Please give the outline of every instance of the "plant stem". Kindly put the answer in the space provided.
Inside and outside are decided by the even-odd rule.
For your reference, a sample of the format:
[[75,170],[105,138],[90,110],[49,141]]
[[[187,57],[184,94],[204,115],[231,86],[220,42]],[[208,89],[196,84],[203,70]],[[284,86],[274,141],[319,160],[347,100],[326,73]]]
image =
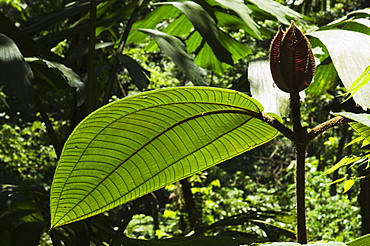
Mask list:
[[142,204],[145,197],[145,196],[137,199],[136,199],[132,206],[127,213],[125,217],[119,226],[118,229],[112,239],[110,243],[110,245],[114,245],[116,241],[124,235],[123,233],[127,227],[129,223],[132,219],[137,210],[141,204]]
[[307,142],[303,141],[306,139],[307,132],[306,128],[303,128],[301,124],[300,99],[298,92],[294,92],[290,94],[291,105],[290,105],[292,114],[293,128],[294,137],[293,141],[295,145],[296,149],[296,197],[297,225],[297,242],[303,244],[307,244],[307,236],[305,204],[305,162]]
[[306,149],[306,145],[296,145],[296,174],[295,178],[296,186],[296,193],[297,227],[297,242],[303,244],[307,244],[307,236],[305,203],[305,165]]
[[94,109],[94,92],[95,70],[95,42],[96,36],[95,38],[96,30],[96,6],[97,4],[96,0],[91,0],[90,3],[90,9],[89,34],[89,38],[88,65],[88,69],[87,84],[86,89],[87,87],[86,109],[86,114],[87,114],[91,113]]
[[62,147],[56,134],[53,127],[48,115],[42,102],[37,93],[36,94],[34,98],[34,101],[39,111],[43,121],[44,121],[48,134],[50,138],[55,151],[58,159],[60,158]]

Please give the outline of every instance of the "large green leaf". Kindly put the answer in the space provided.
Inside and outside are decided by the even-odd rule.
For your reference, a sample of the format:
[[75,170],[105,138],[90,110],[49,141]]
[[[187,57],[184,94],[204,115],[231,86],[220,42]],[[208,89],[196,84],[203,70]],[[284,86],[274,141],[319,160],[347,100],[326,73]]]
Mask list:
[[[346,246],[346,244],[341,242],[326,242],[328,243],[323,243],[303,244],[306,246],[340,246]],[[276,242],[278,243],[273,243],[259,244],[262,246],[264,245],[269,246],[298,246],[302,245],[303,246],[302,244],[290,242]]]
[[152,29],[156,27],[161,20],[168,18],[172,18],[176,16],[180,13],[179,9],[175,8],[172,7],[174,6],[168,5],[163,5],[159,6],[148,14],[142,19],[141,20],[134,23],[132,30],[128,38],[127,43],[134,43],[139,44],[144,40],[147,35],[141,32],[137,31],[138,28]]
[[[347,89],[350,89],[353,82],[359,79],[359,77],[363,76],[364,72],[370,63],[370,36],[362,33],[352,31],[340,30],[325,30],[311,33],[310,35],[319,39],[326,46],[339,77]],[[370,84],[368,83],[361,88],[353,97],[356,102],[365,109],[370,108],[370,97],[367,95],[370,90]]]
[[283,117],[286,117],[289,113],[289,99],[290,97],[288,93],[284,92],[274,85],[274,81],[270,69],[270,64],[268,58],[259,58],[251,60],[248,65],[248,80],[250,84],[250,89],[252,96],[262,103],[267,111],[278,114]]
[[193,236],[189,237],[178,237],[166,239],[157,239],[147,240],[135,239],[124,237],[118,240],[112,246],[119,246],[123,245],[128,246],[175,246],[173,245],[180,246],[210,246],[221,245],[226,246],[224,245],[231,246],[250,245],[256,241],[252,239],[244,237],[238,237],[216,236]]
[[153,91],[126,98],[110,104],[94,112],[82,121],[75,129],[65,144],[52,184],[50,207],[51,211],[51,228],[89,217],[110,209],[219,163],[269,141],[279,134],[268,124],[256,118],[260,116],[263,108],[256,100],[236,91],[207,87],[182,87]]
[[348,246],[365,246],[370,245],[370,234],[368,234],[353,240],[347,243]]

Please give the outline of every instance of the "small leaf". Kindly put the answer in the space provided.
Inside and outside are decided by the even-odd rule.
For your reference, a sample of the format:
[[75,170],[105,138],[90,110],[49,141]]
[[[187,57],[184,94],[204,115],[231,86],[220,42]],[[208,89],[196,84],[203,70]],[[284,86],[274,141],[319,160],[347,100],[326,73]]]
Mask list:
[[346,177],[341,178],[337,179],[330,183],[328,184],[330,185],[335,184],[340,182],[344,182],[342,181],[346,180]]
[[142,67],[132,58],[126,55],[122,54],[116,54],[118,55],[118,59],[121,63],[128,71],[131,77],[133,84],[135,84],[140,91],[146,90],[149,84],[149,80],[147,76],[150,76],[150,72]]
[[345,193],[351,189],[355,183],[355,180],[354,179],[350,179],[345,181],[344,182],[344,189],[343,193]]
[[348,99],[350,98],[356,93],[365,85],[370,82],[370,64],[361,75],[353,82],[348,90],[347,95],[351,94],[348,98]]
[[342,167],[342,166],[349,165],[362,159],[362,157],[349,157],[347,156],[343,158],[337,163],[326,171],[325,172],[324,174],[329,174]]
[[291,25],[285,33],[280,27],[272,42],[270,49],[270,63],[272,75],[277,86],[282,90],[289,93],[296,93],[308,87],[313,77],[315,70],[315,61],[309,41],[301,31],[297,27],[293,21],[292,21]]
[[345,145],[344,148],[350,147],[349,146],[361,141],[364,141],[365,138],[361,136],[359,137],[358,137],[354,139]]

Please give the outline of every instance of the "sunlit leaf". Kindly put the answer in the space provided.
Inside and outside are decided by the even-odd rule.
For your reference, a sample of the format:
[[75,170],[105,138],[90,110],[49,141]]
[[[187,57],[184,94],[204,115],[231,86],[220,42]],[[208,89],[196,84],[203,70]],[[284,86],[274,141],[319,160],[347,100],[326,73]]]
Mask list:
[[330,185],[342,182],[347,179],[345,178],[347,177],[345,177],[337,179],[330,183],[328,184]]
[[347,243],[348,246],[365,246],[370,245],[370,234],[366,235],[365,235],[361,237],[355,239]]
[[345,181],[344,182],[344,188],[343,193],[345,193],[351,189],[355,183],[355,180],[354,179],[350,179]]
[[175,246],[173,245],[180,246],[209,246],[222,245],[233,246],[250,245],[255,242],[255,239],[248,238],[244,237],[238,237],[216,236],[193,236],[189,237],[177,237],[166,239],[159,239],[145,240],[135,239],[124,237],[118,240],[113,246],[129,245],[130,246]]
[[195,59],[195,63],[202,67],[203,68],[213,71],[216,73],[220,74],[224,73],[226,66],[231,67],[228,65],[224,66],[224,64],[218,60],[211,48],[206,42],[198,54]]
[[359,137],[358,137],[352,140],[343,147],[346,148],[349,146],[361,141],[364,141],[365,138],[361,136]]
[[82,121],[75,129],[65,144],[54,178],[51,191],[51,228],[92,216],[139,197],[233,157],[269,141],[279,134],[277,130],[251,115],[258,117],[263,108],[256,100],[236,91],[206,87],[182,87],[153,91],[122,99],[106,106],[94,112]]
[[[310,35],[320,39],[321,42],[326,46],[339,77],[347,89],[351,88],[352,83],[358,79],[364,72],[369,65],[370,49],[370,36],[362,33],[352,31],[340,30],[325,30],[311,33]],[[366,83],[357,93],[353,95],[355,102],[365,109],[370,108],[370,97],[367,95],[370,90],[370,84]]]
[[339,83],[339,79],[336,71],[334,66],[332,62],[331,62],[327,64],[322,63],[317,67],[313,82],[310,85],[307,89],[306,92],[308,94],[319,96],[326,92],[329,89],[335,88],[335,86]]
[[248,65],[248,80],[250,84],[250,88],[252,97],[257,99],[264,107],[266,112],[272,112],[277,114],[285,118],[289,113],[289,94],[284,92],[275,86],[270,70],[270,66],[268,58],[258,58],[250,61]]
[[326,169],[325,174],[329,174],[342,167],[346,165],[349,165],[362,159],[362,157],[347,157],[349,156],[342,158],[340,161],[333,166],[327,170]]
[[370,64],[361,75],[353,82],[348,90],[347,94],[352,94],[348,97],[350,98],[356,93],[364,86],[368,83],[370,82]]
[[135,22],[133,26],[127,41],[127,43],[133,43],[140,44],[147,36],[146,34],[136,30],[139,28],[148,29],[154,29],[161,20],[168,18],[178,16],[180,12],[177,8],[175,8],[170,5],[161,5],[156,8],[156,9],[152,11],[139,21]]

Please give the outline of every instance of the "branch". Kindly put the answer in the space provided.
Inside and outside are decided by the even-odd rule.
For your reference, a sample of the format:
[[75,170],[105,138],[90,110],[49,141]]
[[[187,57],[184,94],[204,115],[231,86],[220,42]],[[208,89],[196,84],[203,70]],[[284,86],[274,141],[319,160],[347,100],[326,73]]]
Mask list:
[[311,141],[316,137],[325,131],[333,127],[344,123],[348,123],[349,121],[349,120],[341,116],[337,116],[325,122],[318,125],[309,131],[306,135],[304,140],[307,144],[308,143]]
[[292,141],[294,142],[295,137],[293,131],[280,122],[280,121],[265,113],[256,114],[254,115],[250,115],[257,118],[269,124],[274,127],[274,128],[280,132],[286,137]]

